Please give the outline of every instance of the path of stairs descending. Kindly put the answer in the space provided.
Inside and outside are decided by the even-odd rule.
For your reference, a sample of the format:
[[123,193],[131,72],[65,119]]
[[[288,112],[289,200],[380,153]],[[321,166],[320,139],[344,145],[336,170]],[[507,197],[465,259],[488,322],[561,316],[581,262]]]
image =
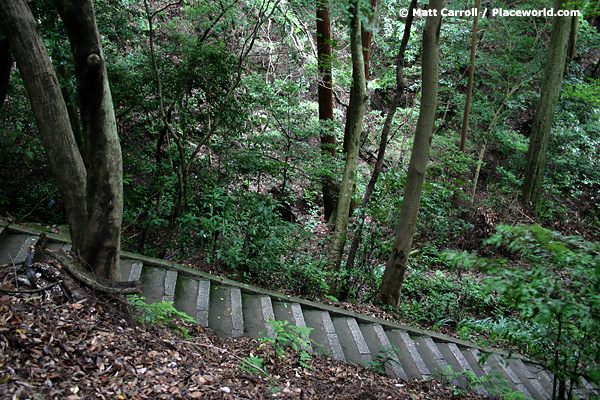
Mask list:
[[[436,372],[449,364],[456,371],[472,370],[477,376],[495,376],[504,379],[513,391],[522,391],[529,399],[551,399],[552,377],[536,364],[521,358],[504,359],[501,353],[494,353],[482,364],[478,363],[484,349],[473,344],[435,333],[374,318],[325,305],[261,289],[191,269],[166,261],[123,252],[121,266],[122,280],[142,280],[142,294],[148,302],[174,302],[175,307],[193,317],[202,325],[210,327],[220,336],[248,336],[275,335],[268,321],[275,320],[288,321],[291,325],[312,327],[310,337],[314,351],[324,351],[336,359],[357,363],[373,361],[377,355],[388,355],[396,361],[387,363],[388,374],[406,379],[427,379],[436,376]],[[40,229],[5,224],[0,226],[0,265],[9,263],[20,264],[24,262],[28,248],[36,242]],[[47,233],[50,249],[69,248],[68,236]],[[597,389],[585,381],[585,387],[577,389],[576,395],[584,399],[599,398]],[[459,376],[454,383],[465,387],[466,381]],[[488,394],[489,386],[476,389],[483,394]]]

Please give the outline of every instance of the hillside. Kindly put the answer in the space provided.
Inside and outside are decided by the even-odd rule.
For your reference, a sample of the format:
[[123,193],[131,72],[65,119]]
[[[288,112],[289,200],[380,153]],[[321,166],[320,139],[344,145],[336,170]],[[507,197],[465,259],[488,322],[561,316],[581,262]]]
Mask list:
[[[120,299],[99,297],[91,294],[84,302],[58,304],[31,294],[5,294],[0,299],[0,349],[0,397],[15,399],[132,399],[252,399],[275,398],[298,399],[430,399],[438,400],[459,399],[484,399],[482,397],[434,380],[409,382],[377,374],[371,369],[341,362],[322,356],[313,356],[306,366],[300,365],[298,354],[289,349],[280,357],[272,346],[250,338],[219,338],[210,331],[175,318],[167,320],[168,324],[154,322],[143,325],[136,318],[136,313],[130,314],[123,311],[127,306]],[[248,360],[263,359],[262,374],[252,368]],[[3,276],[10,271],[10,266],[3,266]]]

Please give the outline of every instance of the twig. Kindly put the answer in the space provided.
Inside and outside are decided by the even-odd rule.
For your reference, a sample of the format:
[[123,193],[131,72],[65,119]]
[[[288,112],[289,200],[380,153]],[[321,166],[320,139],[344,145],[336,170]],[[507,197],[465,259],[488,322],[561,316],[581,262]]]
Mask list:
[[533,219],[528,215],[523,212],[520,207],[517,207],[517,211],[523,215],[525,217],[531,222],[535,222],[534,219]]
[[159,338],[160,341],[167,343],[172,345],[174,341],[175,342],[183,344],[194,345],[206,347],[214,349],[222,353],[226,353],[229,351],[226,349],[217,347],[217,346],[210,344],[202,343],[198,343],[188,340],[170,340]]
[[20,222],[24,220],[26,218],[33,213],[38,206],[48,198],[58,192],[58,189],[55,190],[40,200],[30,211],[30,212],[25,215],[17,220]]
[[0,288],[0,292],[10,294],[32,294],[42,292],[50,289],[56,286],[61,283],[62,283],[62,281],[58,281],[40,288],[34,289],[26,289],[14,290],[4,289]]

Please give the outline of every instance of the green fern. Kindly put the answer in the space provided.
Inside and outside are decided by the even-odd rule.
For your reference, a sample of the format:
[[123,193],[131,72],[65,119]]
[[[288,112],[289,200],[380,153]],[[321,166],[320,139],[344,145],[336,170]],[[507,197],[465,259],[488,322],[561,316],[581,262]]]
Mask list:
[[137,309],[139,313],[135,315],[139,322],[145,326],[157,323],[162,324],[170,328],[178,331],[184,335],[184,337],[188,337],[188,331],[186,328],[179,326],[174,323],[175,318],[188,322],[195,323],[196,321],[191,317],[175,308],[173,302],[147,303],[145,301],[146,299],[137,295],[131,295],[127,297],[127,302],[136,309]]
[[373,361],[367,362],[362,361],[368,368],[373,369],[377,373],[381,375],[386,375],[386,365],[394,363],[399,364],[395,355],[395,354],[400,352],[401,350],[392,344],[390,349],[383,346],[381,346],[381,350],[377,354],[373,356]]
[[269,324],[275,333],[275,337],[264,337],[259,340],[273,346],[278,357],[282,358],[285,354],[285,347],[291,347],[299,356],[298,364],[304,368],[312,369],[309,363],[312,361],[312,357],[306,349],[310,346],[310,342],[309,335],[313,328],[307,327],[299,327],[291,324],[287,321],[270,320]]

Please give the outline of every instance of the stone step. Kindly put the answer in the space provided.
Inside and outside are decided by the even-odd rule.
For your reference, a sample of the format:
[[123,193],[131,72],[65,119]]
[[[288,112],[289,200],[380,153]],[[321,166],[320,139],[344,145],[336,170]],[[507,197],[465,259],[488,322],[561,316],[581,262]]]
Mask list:
[[[290,325],[298,327],[307,327],[301,305],[297,303],[293,302],[273,301],[272,304],[276,320],[284,322],[287,321]],[[310,335],[307,335],[304,339],[308,342],[306,346],[301,346],[302,349],[313,353],[313,348],[310,342]]]
[[121,259],[120,265],[121,271],[121,281],[135,281],[140,280],[143,266],[142,262],[130,259]]
[[178,272],[177,270],[167,270],[165,278],[164,287],[163,302],[174,302],[175,298],[175,292],[177,284]]
[[214,286],[211,288],[210,301],[210,306],[208,314],[208,326],[220,337],[238,337],[243,335],[244,331],[244,318],[243,313],[241,292],[239,288],[227,286]]
[[57,242],[51,242],[47,244],[47,248],[50,250],[57,250],[61,249],[66,252],[70,251],[72,247],[73,246],[69,243]]
[[[548,372],[544,370],[538,365],[527,363],[525,363],[529,370],[535,375],[537,380],[542,386],[547,394],[548,398],[552,398],[553,386],[553,377]],[[578,399],[600,399],[600,393],[599,389],[595,387],[584,378],[582,378],[582,385],[573,389],[573,398]]]
[[355,318],[343,317],[333,317],[332,321],[346,360],[358,364],[372,362],[371,354],[364,337]]
[[208,327],[208,318],[211,282],[207,280],[201,280],[188,276],[183,275],[179,277],[175,294],[175,299],[174,304],[175,308],[193,318],[202,326]]
[[422,358],[409,334],[405,331],[397,329],[394,329],[386,332],[390,342],[400,350],[400,354],[398,356],[408,379],[412,380],[417,379],[431,379],[431,373]]
[[[438,345],[431,337],[418,336],[413,338],[415,345],[419,350],[421,357],[434,378],[439,379],[447,379],[446,373],[446,369],[449,364],[442,354]],[[457,379],[450,379],[451,383],[456,386],[461,385]],[[453,371],[457,370],[452,364]]]
[[443,371],[443,368],[451,368],[452,373],[459,374],[450,381],[456,386],[468,388],[479,394],[490,397],[490,393],[486,389],[484,384],[478,384],[470,378],[479,378],[487,376],[485,372],[467,349],[459,346],[455,343],[449,342],[437,342],[428,337],[427,342],[428,347],[434,352],[437,348],[436,359],[442,369],[437,371]]
[[375,360],[385,361],[385,367],[388,374],[404,379],[408,379],[406,374],[403,369],[397,354],[382,326],[379,324],[361,324],[359,325],[372,357]]
[[516,358],[508,361],[508,365],[510,366],[512,370],[517,376],[522,385],[526,388],[532,399],[543,400],[551,396],[551,392],[547,393],[535,376],[527,367],[521,359]]
[[276,335],[271,323],[275,320],[275,318],[273,307],[270,296],[258,295],[242,294],[243,313],[244,315],[244,335],[250,337],[259,338],[267,336],[273,339]]
[[177,279],[177,270],[169,270],[148,266],[143,266],[141,277],[141,296],[145,298],[147,303],[173,302]]
[[[476,365],[471,365],[464,353],[462,349],[455,343],[447,343],[448,347],[450,350],[456,361],[459,366],[459,371],[476,375],[474,376],[479,376],[475,371],[477,370]],[[484,395],[490,395],[482,385],[478,385],[472,388],[479,394]],[[465,376],[464,387],[469,387],[471,384]],[[453,363],[450,360],[449,363]]]
[[523,384],[519,376],[515,371],[514,367],[514,363],[512,361],[508,361],[504,359],[498,354],[492,354],[491,358],[493,358],[504,371],[514,385],[517,391],[522,392],[526,398],[533,398],[531,394]]
[[37,241],[38,237],[26,234],[18,234],[14,235],[8,235],[2,242],[2,248],[0,254],[0,265],[9,264],[13,264],[16,266],[23,264],[27,256],[30,246],[34,246]]
[[[507,365],[500,355],[492,352],[483,364],[481,364],[482,369],[485,371],[486,375],[492,377],[492,381],[490,385],[491,389],[498,389],[506,386],[513,391],[519,391],[527,398],[532,398],[528,391],[514,372],[511,366]],[[481,359],[481,355],[477,349],[471,349],[470,351],[479,363]]]
[[[447,364],[451,366],[452,370],[457,373],[462,373],[471,370],[470,366],[465,361],[457,346],[453,343],[444,342],[440,342],[436,344],[442,356]],[[463,387],[468,387],[468,382],[463,373],[457,379],[457,385]]]
[[[482,355],[478,349],[472,348],[468,351],[475,362],[483,371],[485,376],[489,377],[489,381],[486,387],[492,396],[497,396],[501,395],[497,391],[509,383],[509,378],[500,366],[488,357],[484,362],[482,358]],[[514,386],[509,386],[513,391],[515,390]]]
[[520,374],[526,379],[527,385],[530,389],[530,392],[534,393],[534,398],[545,400],[550,399],[552,391],[550,386],[550,391],[546,390],[549,388],[544,388],[541,382],[541,377],[536,376],[530,368],[520,359],[516,359],[515,362]]
[[476,386],[472,388],[474,390],[478,393],[483,395],[492,397],[492,393],[491,393],[486,389],[490,387],[489,379],[486,373],[473,354],[470,347],[465,347],[459,346],[462,358],[462,364],[467,363],[471,371],[479,378],[484,378],[485,380],[483,385]]
[[330,316],[329,312],[321,310],[304,310],[304,317],[307,326],[313,328],[310,334],[310,338],[315,344],[323,346],[319,349],[313,345],[313,351],[320,352],[331,353],[334,359],[344,360],[345,358],[343,351]]

